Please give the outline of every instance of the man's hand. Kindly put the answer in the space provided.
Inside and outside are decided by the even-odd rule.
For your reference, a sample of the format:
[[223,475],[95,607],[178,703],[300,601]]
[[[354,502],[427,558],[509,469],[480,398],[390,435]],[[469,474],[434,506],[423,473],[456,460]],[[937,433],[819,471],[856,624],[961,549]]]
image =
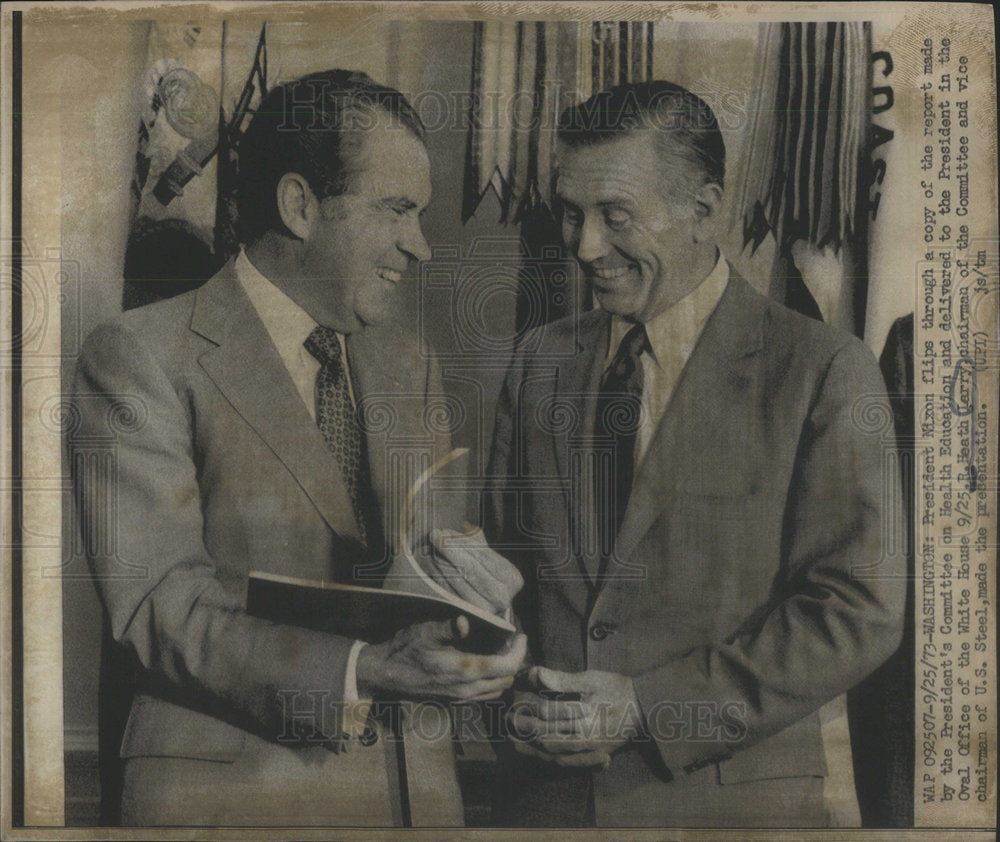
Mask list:
[[400,631],[387,643],[365,646],[359,653],[357,665],[357,682],[359,695],[366,698],[383,697],[409,699],[453,699],[463,701],[478,701],[496,697],[511,685],[526,653],[526,638],[521,634],[516,635],[502,652],[496,655],[476,655],[457,650],[451,644],[467,636],[469,629],[468,618],[461,616],[455,621],[430,622],[414,625]]
[[488,546],[483,531],[478,528],[468,532],[443,529],[435,529],[430,535],[433,551],[427,561],[430,575],[439,584],[449,589],[463,599],[489,612],[505,616],[509,610],[513,599],[524,584],[522,577],[512,564]]
[[508,717],[511,735],[519,752],[568,767],[609,766],[612,752],[639,735],[642,729],[642,717],[631,678],[615,673],[593,670],[572,674],[534,666],[527,674],[528,690],[517,692]]

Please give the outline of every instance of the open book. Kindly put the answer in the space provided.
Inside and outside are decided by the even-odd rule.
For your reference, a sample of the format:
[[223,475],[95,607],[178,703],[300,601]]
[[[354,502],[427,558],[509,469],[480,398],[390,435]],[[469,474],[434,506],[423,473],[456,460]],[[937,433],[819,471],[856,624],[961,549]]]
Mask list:
[[429,506],[431,478],[455,470],[467,454],[467,449],[456,449],[441,458],[419,476],[408,491],[400,514],[397,541],[398,555],[382,588],[372,588],[327,581],[305,579],[258,571],[250,572],[246,612],[261,618],[376,643],[390,639],[397,631],[415,623],[452,619],[462,615],[468,618],[470,629],[467,638],[455,644],[460,648],[478,652],[494,652],[500,650],[515,630],[509,620],[469,603],[436,582],[424,571],[416,558],[414,548],[424,537],[415,530],[425,527],[419,515]]

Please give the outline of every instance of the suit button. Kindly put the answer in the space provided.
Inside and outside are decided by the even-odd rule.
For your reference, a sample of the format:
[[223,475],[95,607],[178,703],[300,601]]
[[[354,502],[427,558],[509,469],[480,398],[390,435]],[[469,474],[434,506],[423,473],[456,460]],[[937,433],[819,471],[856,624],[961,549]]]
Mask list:
[[603,623],[596,623],[590,630],[590,636],[593,641],[603,641],[610,633],[610,629],[608,625]]
[[378,733],[371,725],[367,725],[358,739],[362,746],[367,747],[374,745],[378,740]]

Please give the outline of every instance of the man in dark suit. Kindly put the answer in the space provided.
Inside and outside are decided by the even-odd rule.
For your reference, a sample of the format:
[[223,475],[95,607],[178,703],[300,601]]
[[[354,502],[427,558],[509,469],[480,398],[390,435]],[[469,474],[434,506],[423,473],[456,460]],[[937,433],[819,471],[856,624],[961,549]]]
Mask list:
[[491,464],[492,547],[519,563],[526,582],[519,610],[535,663],[508,716],[512,740],[498,771],[497,824],[632,826],[822,826],[826,763],[818,710],[863,679],[894,651],[900,640],[904,589],[903,560],[882,555],[892,482],[882,455],[893,443],[867,431],[856,401],[889,414],[878,366],[862,342],[762,297],[737,275],[715,245],[724,187],[724,143],[714,115],[704,101],[672,83],[658,82],[618,86],[564,112],[559,124],[558,189],[564,239],[592,286],[600,309],[538,328],[520,343],[500,397]]
[[244,249],[198,291],[130,312],[93,332],[79,360],[75,397],[80,426],[74,441],[116,437],[113,465],[76,465],[77,492],[94,575],[115,637],[138,662],[139,684],[120,748],[125,761],[122,817],[125,824],[230,825],[454,825],[463,821],[446,712],[433,707],[389,723],[368,714],[371,699],[486,699],[508,687],[524,653],[523,638],[499,656],[470,656],[451,645],[468,630],[463,621],[414,625],[378,646],[262,620],[244,611],[250,570],[371,585],[394,555],[384,527],[399,513],[399,460],[440,457],[449,444],[424,423],[426,401],[442,394],[435,368],[408,332],[391,324],[393,291],[410,264],[429,255],[418,217],[430,199],[429,167],[420,120],[402,95],[358,73],[329,70],[276,88],[265,98],[241,142],[239,207]]

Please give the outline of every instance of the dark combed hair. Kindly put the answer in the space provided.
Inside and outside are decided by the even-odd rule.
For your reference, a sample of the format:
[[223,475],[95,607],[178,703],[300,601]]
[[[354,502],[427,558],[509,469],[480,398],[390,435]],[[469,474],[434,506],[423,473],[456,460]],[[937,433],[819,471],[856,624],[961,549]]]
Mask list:
[[661,153],[681,156],[692,164],[704,177],[704,182],[724,186],[725,166],[725,146],[718,122],[711,108],[699,97],[678,85],[665,80],[623,84],[598,92],[582,103],[566,108],[560,116],[557,128],[558,140],[571,147],[596,144],[642,129],[651,129],[659,134]]
[[363,72],[335,69],[311,74],[273,88],[260,104],[239,143],[238,211],[241,240],[249,245],[269,230],[283,231],[276,200],[277,185],[284,174],[295,171],[305,179],[319,200],[344,193],[350,186],[350,155],[358,145],[354,133],[372,128],[386,118],[395,120],[423,142],[425,130],[419,116],[401,92],[377,83]]

